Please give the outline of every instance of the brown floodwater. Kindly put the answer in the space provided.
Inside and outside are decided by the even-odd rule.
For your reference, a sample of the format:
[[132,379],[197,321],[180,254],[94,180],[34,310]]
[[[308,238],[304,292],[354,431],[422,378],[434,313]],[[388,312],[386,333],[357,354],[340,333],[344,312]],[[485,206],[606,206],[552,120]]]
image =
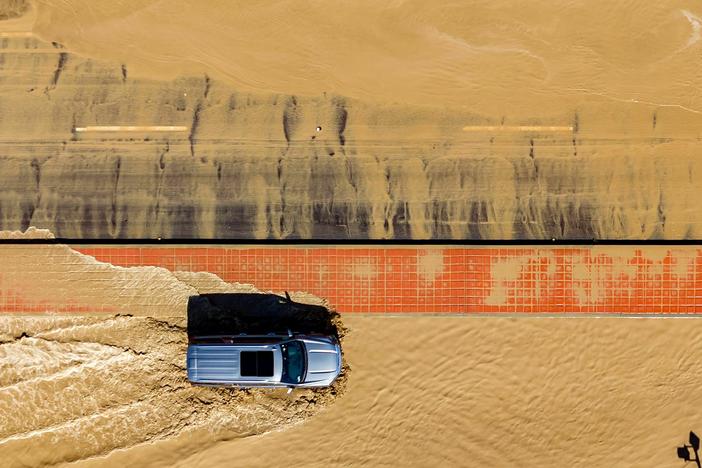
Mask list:
[[[192,387],[185,377],[186,320],[188,297],[211,292],[258,292],[252,285],[226,283],[213,274],[180,272],[154,267],[113,267],[61,245],[24,245],[0,247],[0,292],[45,305],[49,312],[72,301],[116,312],[63,314],[5,315],[0,320],[0,457],[8,466],[230,466],[232,459],[244,466],[268,466],[277,463],[299,466],[490,466],[496,464],[535,466],[680,466],[674,452],[702,417],[702,402],[696,381],[702,371],[702,321],[696,318],[565,318],[342,314],[344,359],[348,366],[343,378],[332,391],[281,393]],[[291,292],[294,300],[325,306],[325,301],[303,292]],[[32,231],[34,237],[49,237],[49,232]]]
[[701,170],[699,154],[702,121],[697,60],[701,48],[699,6],[690,2],[612,4],[605,2],[433,2],[261,2],[41,1],[25,16],[0,23],[3,91],[0,100],[0,118],[0,228],[14,230],[35,226],[52,230],[58,237],[81,238],[552,239],[681,239],[702,237],[702,215],[695,202]]
[[[189,298],[205,293],[262,293],[250,284],[226,283],[211,273],[173,272],[157,267],[121,268],[106,264],[61,245],[24,245],[0,246],[0,299],[21,304],[43,304],[45,313],[0,315],[0,458],[5,466],[52,466],[127,454],[151,447],[166,450],[152,461],[169,464],[222,441],[248,437],[297,425],[332,404],[345,390],[348,368],[331,388],[297,391],[289,396],[284,391],[238,390],[192,386],[186,379],[185,356],[188,340]],[[303,292],[291,292],[292,300],[325,307],[326,301]],[[0,238],[48,238],[52,233],[35,230],[27,236],[20,233],[1,233]],[[62,306],[82,304],[84,312],[60,313]],[[343,345],[343,323],[334,319]],[[134,464],[149,465],[150,454]],[[178,446],[168,450],[169,443]]]

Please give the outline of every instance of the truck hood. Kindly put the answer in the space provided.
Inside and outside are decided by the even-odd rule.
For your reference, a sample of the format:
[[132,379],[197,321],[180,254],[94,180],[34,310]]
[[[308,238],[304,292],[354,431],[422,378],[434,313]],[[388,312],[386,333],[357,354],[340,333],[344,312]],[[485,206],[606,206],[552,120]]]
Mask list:
[[312,341],[303,340],[305,344],[307,356],[307,371],[304,383],[319,385],[323,384],[328,385],[338,376],[341,370],[341,350],[337,342],[331,340],[327,341],[316,340]]

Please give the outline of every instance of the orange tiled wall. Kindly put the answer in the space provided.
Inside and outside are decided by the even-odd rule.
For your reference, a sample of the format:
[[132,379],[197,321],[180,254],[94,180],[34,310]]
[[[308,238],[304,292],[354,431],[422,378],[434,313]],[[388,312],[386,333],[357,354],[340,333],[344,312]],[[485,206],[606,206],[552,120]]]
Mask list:
[[149,265],[161,266],[172,270],[209,271],[229,282],[250,283],[263,290],[307,291],[326,298],[341,312],[402,313],[422,312],[445,313],[517,312],[522,313],[702,313],[702,250],[692,247],[661,247],[639,248],[617,247],[577,248],[560,247],[470,248],[413,248],[289,247],[90,247],[77,249],[102,261],[122,266]]

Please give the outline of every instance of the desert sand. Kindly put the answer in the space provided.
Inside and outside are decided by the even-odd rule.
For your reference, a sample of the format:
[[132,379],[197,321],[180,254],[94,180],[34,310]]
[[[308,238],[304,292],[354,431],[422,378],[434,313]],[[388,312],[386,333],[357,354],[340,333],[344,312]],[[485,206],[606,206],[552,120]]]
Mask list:
[[[60,245],[5,247],[0,250],[2,291],[19,290],[23,299],[46,302],[48,315],[6,315],[0,318],[0,457],[7,466],[232,466],[267,466],[280,462],[293,466],[623,466],[678,467],[674,449],[700,421],[702,402],[698,389],[698,373],[702,371],[702,322],[696,319],[538,318],[355,315],[343,313],[345,377],[334,390],[286,394],[191,387],[185,379],[184,358],[186,340],[185,317],[187,296],[208,292],[256,292],[250,285],[224,283],[212,274],[186,274],[153,267],[120,268],[105,264]],[[63,315],[49,313],[73,299],[90,303],[93,310],[113,307],[112,312]],[[292,293],[295,300],[324,305],[324,300],[301,293]]]
[[[0,229],[15,230],[35,226],[69,238],[138,238],[571,239],[681,239],[702,237],[702,216],[695,203],[701,171],[699,153],[702,122],[698,72],[700,13],[696,4],[635,2],[627,5],[500,1],[488,5],[471,2],[353,2],[197,2],[37,1],[23,17],[0,22],[2,57],[0,104]],[[77,130],[112,126],[111,131]]]

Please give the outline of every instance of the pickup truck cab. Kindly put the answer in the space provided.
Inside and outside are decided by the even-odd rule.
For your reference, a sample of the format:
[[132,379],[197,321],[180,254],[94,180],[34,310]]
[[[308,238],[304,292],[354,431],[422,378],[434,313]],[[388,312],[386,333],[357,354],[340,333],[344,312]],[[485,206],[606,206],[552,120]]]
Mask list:
[[268,335],[207,336],[193,338],[188,346],[186,363],[188,380],[197,385],[277,388],[318,387],[330,386],[341,372],[342,362],[340,345],[335,337],[322,335]]

